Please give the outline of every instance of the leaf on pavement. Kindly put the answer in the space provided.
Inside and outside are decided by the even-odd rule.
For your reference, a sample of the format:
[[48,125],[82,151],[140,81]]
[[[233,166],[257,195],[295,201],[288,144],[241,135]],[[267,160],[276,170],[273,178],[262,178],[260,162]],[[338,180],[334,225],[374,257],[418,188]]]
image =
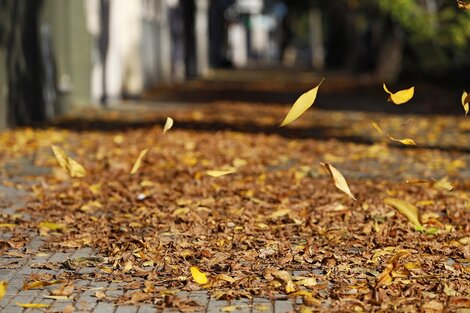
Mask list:
[[203,285],[208,283],[208,279],[205,273],[200,271],[197,267],[193,266],[190,269],[190,270],[192,277],[196,283]]
[[316,99],[318,90],[320,86],[324,80],[324,77],[317,86],[301,95],[296,101],[286,116],[284,120],[281,124],[280,127],[286,126],[301,116],[306,110],[312,106]]
[[77,178],[83,177],[86,175],[86,171],[83,166],[71,158],[67,156],[65,152],[60,148],[58,146],[52,145],[51,147],[56,158],[59,164],[62,168],[66,170],[70,177],[79,177]]
[[470,94],[466,94],[468,93],[465,91],[464,91],[461,98],[462,105],[464,109],[465,113],[465,115],[466,117],[469,111]]
[[23,290],[27,290],[41,288],[64,282],[60,280],[52,280],[50,281],[36,281],[26,284],[23,285]]
[[225,170],[209,170],[205,173],[208,175],[212,177],[218,177],[234,173],[236,172],[236,169],[232,168],[231,169]]
[[399,105],[403,104],[407,102],[413,98],[414,94],[414,87],[408,88],[410,89],[401,90],[395,93],[393,93],[389,91],[384,82],[383,87],[384,91],[389,94],[389,101],[392,101],[394,104]]
[[25,308],[47,308],[51,305],[50,304],[36,303],[22,303],[16,302],[16,305]]
[[5,295],[7,290],[8,284],[8,282],[4,281],[0,281],[0,302]]
[[143,159],[149,150],[149,148],[148,148],[141,151],[132,168],[130,174],[132,175],[136,173],[140,167]]
[[419,211],[417,207],[405,201],[399,199],[393,198],[385,198],[384,203],[393,207],[397,210],[402,214],[406,216],[411,223],[416,227],[422,228],[421,221],[420,223],[419,216]]
[[170,117],[167,117],[163,130],[163,133],[165,133],[172,128],[173,124],[174,124],[174,120]]
[[344,177],[335,167],[330,164],[326,163],[320,163],[328,172],[333,179],[335,185],[338,189],[342,191],[355,201],[356,199],[354,196],[351,192],[347,183]]

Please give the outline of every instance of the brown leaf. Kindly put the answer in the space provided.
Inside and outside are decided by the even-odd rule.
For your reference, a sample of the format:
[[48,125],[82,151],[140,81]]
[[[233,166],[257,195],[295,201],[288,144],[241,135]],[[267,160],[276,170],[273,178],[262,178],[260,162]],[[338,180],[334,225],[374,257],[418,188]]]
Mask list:
[[87,174],[83,166],[71,158],[67,156],[65,152],[60,148],[58,146],[52,145],[51,147],[56,158],[59,164],[62,168],[66,170],[70,177],[83,177]]
[[356,199],[354,196],[351,192],[347,183],[344,177],[335,167],[330,164],[326,163],[320,163],[328,172],[333,179],[335,185],[338,189],[342,191],[355,201]]

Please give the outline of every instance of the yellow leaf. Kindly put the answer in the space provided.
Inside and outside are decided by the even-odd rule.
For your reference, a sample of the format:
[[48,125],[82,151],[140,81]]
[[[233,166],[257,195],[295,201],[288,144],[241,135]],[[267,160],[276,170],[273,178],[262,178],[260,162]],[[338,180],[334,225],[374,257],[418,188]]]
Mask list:
[[16,302],[16,305],[25,308],[47,308],[51,305],[50,304],[36,303],[22,303]]
[[163,130],[163,133],[165,133],[172,128],[174,121],[171,117],[167,117]]
[[412,145],[416,146],[416,144],[414,140],[408,138],[400,139],[395,138],[384,132],[377,123],[373,122],[372,121],[372,126],[382,135],[383,135],[387,136],[390,140],[394,141],[399,142],[405,145]]
[[335,185],[338,189],[342,191],[354,200],[356,200],[356,199],[351,192],[347,183],[344,177],[335,167],[330,164],[326,163],[319,163],[326,168],[330,175],[333,179]]
[[6,223],[0,223],[0,228],[12,228],[16,227],[16,224]]
[[464,91],[461,98],[462,105],[464,109],[465,113],[465,115],[466,117],[469,111],[470,94],[466,94],[468,93],[465,91]]
[[212,177],[218,177],[234,173],[236,172],[236,169],[231,168],[233,169],[223,170],[209,170],[205,173],[208,175]]
[[286,116],[280,127],[286,126],[301,116],[306,110],[312,106],[316,99],[318,90],[320,86],[324,80],[324,77],[321,82],[317,86],[301,95],[296,101]]
[[67,227],[63,224],[48,222],[42,222],[37,226],[40,228],[45,228],[52,231],[57,230],[64,229]]
[[4,281],[0,281],[0,302],[5,295],[7,290],[8,284],[8,282]]
[[141,165],[142,160],[149,150],[148,148],[143,150],[142,150],[139,155],[137,159],[134,164],[130,173],[132,175],[136,173],[140,167]]
[[389,138],[393,141],[399,142],[405,145],[412,145],[417,146],[417,145],[414,140],[408,138],[400,139],[399,139],[389,136]]
[[192,277],[196,283],[203,285],[208,283],[208,279],[205,273],[201,272],[197,267],[193,266],[190,269],[192,276]]
[[71,299],[67,296],[58,296],[50,295],[46,295],[42,297],[44,297],[44,298],[56,300],[68,300]]
[[227,306],[221,309],[222,312],[233,312],[237,310],[238,308],[237,306],[233,305],[229,306]]
[[437,181],[433,184],[433,188],[438,189],[442,189],[448,191],[452,191],[453,187],[453,185],[448,181],[448,177],[446,176]]
[[51,147],[56,158],[59,164],[62,168],[66,170],[70,177],[83,177],[87,174],[83,166],[71,158],[66,155],[64,151],[60,148],[54,145],[51,146]]
[[393,102],[394,104],[399,105],[403,104],[409,101],[414,95],[414,87],[412,87],[408,89],[402,90],[395,93],[390,92],[384,82],[383,86],[384,90],[389,94],[389,100]]
[[457,0],[458,8],[466,10],[470,10],[470,4],[469,4],[462,0]]
[[287,215],[291,212],[291,209],[281,209],[279,210],[278,210],[272,213],[269,217],[274,219],[277,218]]
[[393,207],[398,210],[401,214],[405,215],[412,224],[416,227],[422,227],[422,226],[419,219],[419,212],[418,208],[411,204],[405,201],[400,200],[395,198],[385,198],[384,203],[389,205]]

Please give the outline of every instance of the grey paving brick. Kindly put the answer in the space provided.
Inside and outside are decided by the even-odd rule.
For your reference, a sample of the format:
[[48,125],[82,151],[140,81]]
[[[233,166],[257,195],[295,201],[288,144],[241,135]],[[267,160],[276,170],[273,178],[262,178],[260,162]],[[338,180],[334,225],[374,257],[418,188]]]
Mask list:
[[263,298],[254,298],[253,301],[253,307],[252,312],[254,313],[263,312],[267,313],[271,313],[275,310],[274,309],[272,302],[270,300]]
[[207,312],[219,312],[225,307],[230,305],[228,301],[218,300],[211,298],[209,301],[207,309]]
[[158,310],[155,306],[148,304],[142,304],[144,305],[140,305],[138,309],[138,313],[154,313],[158,312]]
[[23,308],[19,307],[13,303],[8,305],[3,308],[2,308],[1,312],[4,313],[18,313],[23,312]]
[[285,313],[293,311],[293,304],[291,301],[287,300],[278,300],[274,302],[274,313]]
[[118,306],[115,311],[115,313],[136,313],[138,309],[138,306],[122,305],[124,306]]
[[72,256],[72,253],[56,252],[49,258],[48,262],[63,262],[68,259]]
[[81,257],[87,257],[95,255],[93,249],[86,247],[87,248],[82,248],[78,249],[73,253],[72,257],[73,259]]
[[114,313],[115,309],[115,308],[114,304],[112,304],[104,302],[99,302],[94,309],[94,312],[105,313]]

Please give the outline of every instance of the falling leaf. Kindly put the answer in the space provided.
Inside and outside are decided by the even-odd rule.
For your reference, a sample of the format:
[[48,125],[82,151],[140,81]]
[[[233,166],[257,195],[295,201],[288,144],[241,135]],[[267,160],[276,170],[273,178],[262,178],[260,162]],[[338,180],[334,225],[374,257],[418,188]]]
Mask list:
[[192,276],[195,282],[202,285],[208,283],[208,279],[205,273],[201,272],[197,267],[193,266],[190,269]]
[[66,170],[70,177],[83,177],[87,174],[83,166],[71,158],[66,155],[64,151],[60,148],[54,145],[51,146],[51,147],[56,158],[59,164],[62,168]]
[[470,10],[470,4],[465,2],[466,1],[458,0],[457,0],[458,8],[466,10]]
[[172,118],[171,117],[167,117],[163,130],[163,133],[165,133],[172,128],[174,122]]
[[444,177],[434,183],[433,186],[436,189],[442,189],[448,191],[452,191],[453,187],[453,186],[449,181],[447,176],[445,177]]
[[286,116],[280,127],[286,126],[301,116],[306,110],[312,106],[316,99],[318,90],[320,86],[324,80],[324,77],[321,82],[317,86],[301,95],[296,101]]
[[378,124],[374,122],[372,122],[371,125],[376,129],[379,134],[387,136],[390,140],[394,141],[399,142],[405,145],[412,145],[416,146],[416,145],[415,141],[409,138],[399,139],[391,136],[382,130]]
[[218,177],[234,173],[236,172],[236,169],[231,168],[233,169],[223,170],[209,170],[205,173],[208,175],[212,177]]
[[6,293],[8,285],[8,282],[4,281],[0,281],[0,301],[2,300]]
[[330,175],[333,179],[335,185],[338,189],[342,191],[354,200],[356,200],[356,199],[351,192],[347,183],[344,177],[335,167],[330,164],[326,163],[319,163],[326,168]]
[[466,94],[468,93],[465,91],[464,91],[461,98],[462,105],[464,109],[465,113],[465,115],[466,117],[469,111],[470,94]]
[[399,142],[405,145],[410,145],[417,146],[417,145],[414,140],[413,140],[409,138],[399,139],[389,136],[389,138],[393,141]]
[[419,212],[418,208],[411,204],[405,201],[394,198],[385,198],[384,203],[389,205],[393,207],[398,210],[401,214],[405,215],[412,224],[416,227],[422,227],[422,226],[419,219]]
[[140,167],[143,159],[149,150],[148,148],[143,150],[142,150],[139,155],[137,159],[134,164],[130,173],[132,175],[136,173]]
[[16,302],[16,305],[25,308],[47,308],[51,305],[50,304],[36,303],[22,303]]
[[399,105],[403,104],[409,101],[414,95],[414,87],[412,87],[408,89],[402,90],[395,93],[390,92],[384,82],[383,86],[384,90],[389,94],[389,101],[392,101],[394,104]]

